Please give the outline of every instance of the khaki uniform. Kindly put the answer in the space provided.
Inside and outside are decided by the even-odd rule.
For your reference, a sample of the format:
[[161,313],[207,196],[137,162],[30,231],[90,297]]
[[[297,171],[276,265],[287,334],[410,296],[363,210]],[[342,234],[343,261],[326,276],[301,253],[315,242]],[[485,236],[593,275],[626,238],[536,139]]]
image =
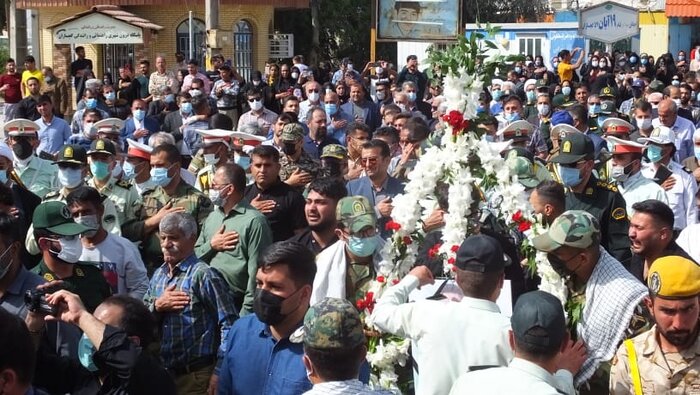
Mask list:
[[170,201],[174,207],[183,207],[185,211],[194,217],[198,224],[198,232],[206,218],[213,209],[213,205],[208,197],[185,182],[181,180],[173,195],[169,196],[161,186],[157,187],[144,193],[142,207],[136,216],[136,220],[124,225],[124,236],[133,241],[144,241],[140,246],[143,259],[150,276],[156,268],[163,264],[163,260],[158,233],[145,234],[144,227],[145,220],[153,216]]
[[15,164],[14,170],[17,175],[25,186],[32,192],[43,199],[49,193],[56,190],[59,186],[57,182],[57,175],[58,167],[51,162],[38,157],[34,156],[25,168],[20,168]]
[[[121,235],[121,223],[118,217],[117,210],[111,200],[106,199],[103,202],[104,212],[102,219],[102,227],[108,232],[117,235]],[[25,240],[26,249],[30,254],[35,255],[40,253],[40,250],[34,238],[34,229],[32,225],[29,226]],[[54,201],[60,201],[66,203],[66,198],[69,193],[65,188],[61,188],[60,190],[48,193],[41,202]]]
[[96,186],[93,178],[89,179],[87,183],[90,186],[96,188],[99,192],[107,197],[113,204],[117,211],[117,218],[120,224],[124,224],[136,218],[136,214],[141,210],[141,198],[136,189],[132,184],[127,181],[118,180],[113,177],[111,177],[107,184],[101,189]]
[[215,169],[214,165],[206,165],[197,172],[195,183],[195,189],[205,194],[207,194],[211,186],[214,175]]
[[[678,394],[700,394],[700,336],[690,348],[678,353],[669,353],[663,354],[661,348],[656,339],[657,334],[656,325],[652,329],[632,339],[636,355],[642,390],[643,395]],[[629,356],[624,342],[619,348],[612,362],[610,381],[610,394],[631,394],[635,393],[630,367]]]

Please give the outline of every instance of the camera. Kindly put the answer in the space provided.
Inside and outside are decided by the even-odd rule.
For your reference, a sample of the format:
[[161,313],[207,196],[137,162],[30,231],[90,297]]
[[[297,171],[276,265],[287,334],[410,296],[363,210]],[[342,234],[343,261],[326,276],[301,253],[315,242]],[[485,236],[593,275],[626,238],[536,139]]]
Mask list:
[[49,304],[46,299],[46,295],[58,291],[62,287],[50,287],[46,288],[36,288],[25,291],[24,299],[25,305],[29,311],[42,314],[51,315],[56,315],[58,312],[58,306]]

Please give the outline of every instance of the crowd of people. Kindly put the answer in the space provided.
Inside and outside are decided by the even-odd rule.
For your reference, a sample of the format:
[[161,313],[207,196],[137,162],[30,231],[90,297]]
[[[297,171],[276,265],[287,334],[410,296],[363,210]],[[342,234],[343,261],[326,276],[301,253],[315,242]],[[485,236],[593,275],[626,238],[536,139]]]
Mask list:
[[[391,233],[393,198],[402,193],[422,152],[442,136],[447,105],[439,78],[430,81],[413,54],[399,71],[386,59],[356,69],[351,59],[306,66],[301,55],[287,63],[270,62],[246,80],[218,54],[210,72],[180,55],[174,69],[159,55],[152,73],[149,60],[121,67],[116,82],[109,73],[97,78],[83,48],[77,48],[67,81],[27,56],[22,73],[10,58],[0,81],[5,113],[4,142],[0,148],[0,393],[101,394],[349,394],[384,393],[369,387],[368,341],[376,330],[410,339],[413,376],[406,391],[418,394],[558,394],[643,394],[692,393],[700,388],[700,249],[693,241],[698,232],[700,163],[700,47],[654,58],[646,54],[563,51],[549,62],[529,55],[499,71],[479,97],[477,122],[480,138],[499,147],[545,231],[532,241],[566,283],[568,317],[559,299],[537,289],[541,279],[526,268],[519,244],[525,236],[491,215],[498,206],[474,188],[471,235],[456,250],[452,293],[409,303],[412,292],[444,275],[443,261],[435,253],[449,209],[447,184],[435,185],[434,209],[420,221],[424,237],[413,270],[373,302],[366,292],[377,277],[383,247]],[[507,279],[514,311],[509,319],[495,304]],[[364,327],[360,315],[370,303],[374,328]]]

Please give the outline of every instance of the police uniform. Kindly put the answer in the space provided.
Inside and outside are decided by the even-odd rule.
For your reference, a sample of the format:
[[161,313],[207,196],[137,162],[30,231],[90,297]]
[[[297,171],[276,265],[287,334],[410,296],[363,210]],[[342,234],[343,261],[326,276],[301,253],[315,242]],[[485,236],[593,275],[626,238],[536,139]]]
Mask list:
[[549,160],[546,165],[546,169],[550,174],[552,179],[560,183],[561,183],[561,177],[559,173],[559,169],[558,164],[551,160],[559,154],[559,150],[561,146],[561,142],[567,135],[572,134],[581,133],[578,129],[566,123],[558,123],[552,127],[551,132],[551,136],[553,136],[553,139],[558,141],[558,148],[551,151],[551,155]]
[[[301,153],[299,159],[294,162],[286,153],[281,153],[280,158],[280,168],[279,177],[284,182],[296,171],[301,168],[302,170],[315,176],[320,168],[320,163],[307,154],[301,146]],[[281,140],[283,144],[287,143],[296,144],[303,139],[304,133],[303,128],[297,123],[292,123],[284,126],[281,136]],[[295,188],[301,192],[305,188],[302,186]]]
[[[57,168],[49,161],[38,157],[33,154],[26,160],[18,160],[15,154],[13,165],[15,174],[26,188],[41,198],[43,198],[50,192],[56,190],[57,186]],[[25,137],[38,138],[38,132],[40,128],[35,122],[25,119],[14,119],[4,124],[3,128],[6,136],[13,137]]]
[[[631,257],[630,246],[628,234],[629,226],[625,200],[614,185],[601,181],[591,174],[586,185],[581,193],[576,193],[570,188],[566,188],[566,210],[581,210],[590,213],[599,220],[601,228],[601,245],[614,257],[622,263],[626,263]],[[565,164],[574,163],[584,159],[592,160],[594,150],[591,138],[580,133],[567,134],[561,141],[561,151],[552,161],[556,163]]]
[[[629,175],[623,181],[617,181],[617,186],[625,201],[627,206],[627,213],[630,218],[633,214],[632,207],[635,203],[650,199],[654,199],[668,204],[668,202],[665,191],[656,183],[650,179],[642,175],[641,168],[636,173]],[[617,138],[613,136],[609,136],[605,139],[612,145],[612,155],[629,154],[637,154],[641,155],[644,146],[638,143]]]
[[[141,202],[140,196],[128,181],[117,180],[110,174],[109,179],[105,185],[101,187],[97,186],[94,176],[87,181],[88,185],[96,189],[110,200],[117,210],[117,219],[120,224],[124,224],[136,218],[136,213],[140,210]],[[87,155],[100,154],[106,154],[114,157],[116,154],[116,150],[113,144],[110,140],[100,138],[93,141]]]
[[[626,341],[620,346],[612,362],[610,381],[610,394],[617,395],[626,394],[679,394],[700,394],[700,336],[696,333],[695,341],[687,348],[676,352],[664,352],[657,339],[662,335],[655,325],[651,330]],[[648,283],[650,290],[657,298],[684,299],[696,298],[700,291],[700,267],[693,261],[677,256],[668,256],[656,260],[649,269]]]
[[[197,132],[202,138],[202,147],[206,147],[218,144],[223,144],[226,148],[227,154],[231,147],[231,136],[235,132],[221,129],[212,129],[210,130],[197,130]],[[197,172],[197,175],[195,179],[195,188],[200,191],[206,194],[210,190],[216,167],[216,163],[206,163],[206,155],[203,156],[204,164]]]
[[[147,162],[150,163],[150,156],[153,148],[147,145],[143,144],[131,139],[127,139],[128,148],[127,153],[127,158],[138,158]],[[135,174],[133,179],[127,180],[134,188],[139,196],[142,196],[147,191],[155,188],[155,184],[151,182],[150,177],[143,183],[139,183],[135,180]]]
[[144,221],[154,215],[170,201],[174,207],[184,207],[185,212],[193,216],[197,221],[199,230],[207,217],[213,209],[213,205],[208,197],[183,181],[181,179],[172,196],[168,195],[162,187],[158,186],[152,190],[146,192],[143,197],[143,204],[139,213],[137,213],[136,220],[124,225],[124,232],[126,237],[133,241],[143,240],[141,246],[143,259],[150,274],[163,263],[163,259],[157,231],[149,235],[144,234]]
[[[62,265],[73,265],[72,275],[62,278],[55,274],[43,260],[31,271],[49,282],[59,280],[63,281],[67,289],[79,296],[87,309],[91,312],[105,299],[111,295],[111,290],[101,272],[101,267],[80,262],[73,264],[68,262],[57,264]],[[58,237],[67,236],[76,237],[90,229],[82,224],[78,224],[72,219],[69,209],[64,203],[56,202],[45,202],[38,206],[33,215],[33,223],[38,230],[43,230]]]

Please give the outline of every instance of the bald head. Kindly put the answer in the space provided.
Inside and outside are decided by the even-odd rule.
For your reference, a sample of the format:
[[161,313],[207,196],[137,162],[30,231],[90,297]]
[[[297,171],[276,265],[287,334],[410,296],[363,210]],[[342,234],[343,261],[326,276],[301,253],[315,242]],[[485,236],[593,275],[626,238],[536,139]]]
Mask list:
[[668,127],[673,127],[676,121],[677,115],[677,107],[673,100],[669,99],[664,99],[659,103],[658,110],[658,117],[661,124]]
[[676,86],[669,86],[664,89],[664,96],[671,99],[680,99],[680,88]]

